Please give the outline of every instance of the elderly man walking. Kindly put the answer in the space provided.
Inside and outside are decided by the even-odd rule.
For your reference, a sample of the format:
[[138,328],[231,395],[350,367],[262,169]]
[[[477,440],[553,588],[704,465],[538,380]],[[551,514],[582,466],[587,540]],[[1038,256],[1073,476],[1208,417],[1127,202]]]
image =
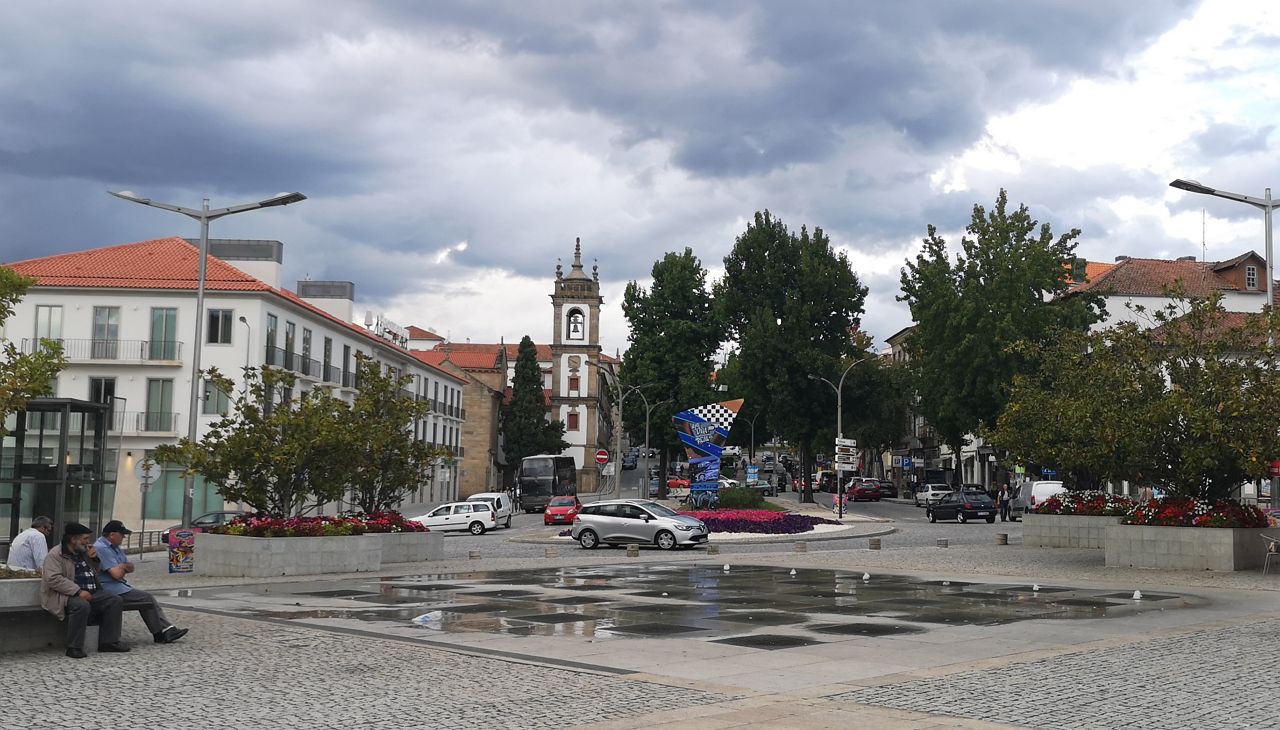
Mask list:
[[99,652],[126,652],[130,649],[120,642],[123,600],[103,588],[97,577],[97,561],[91,554],[92,530],[82,524],[68,523],[64,529],[60,547],[49,553],[42,566],[41,595],[41,606],[67,625],[67,657],[81,659],[87,656],[83,648],[87,627],[91,620],[99,625]]
[[172,643],[180,639],[188,633],[188,629],[179,629],[169,622],[153,596],[147,592],[134,588],[128,583],[126,576],[134,571],[135,567],[121,547],[125,536],[132,533],[120,520],[111,520],[103,527],[103,535],[94,544],[100,564],[102,582],[105,590],[122,598],[124,610],[137,610],[157,643]]
[[31,527],[17,535],[11,544],[7,562],[10,567],[19,568],[34,571],[40,571],[48,554],[48,536],[53,532],[53,522],[48,516],[39,516],[32,520]]

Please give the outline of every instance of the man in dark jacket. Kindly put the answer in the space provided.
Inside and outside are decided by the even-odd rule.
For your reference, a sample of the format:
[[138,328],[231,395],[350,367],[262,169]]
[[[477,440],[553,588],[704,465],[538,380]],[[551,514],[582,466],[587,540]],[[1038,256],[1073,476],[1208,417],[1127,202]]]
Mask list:
[[121,598],[105,590],[98,579],[99,566],[95,557],[91,554],[92,530],[82,524],[68,523],[64,530],[60,547],[49,552],[42,567],[41,596],[42,606],[60,620],[67,622],[67,657],[79,659],[87,657],[83,647],[87,626],[93,620],[99,625],[99,652],[128,652],[129,647],[120,642],[123,602]]

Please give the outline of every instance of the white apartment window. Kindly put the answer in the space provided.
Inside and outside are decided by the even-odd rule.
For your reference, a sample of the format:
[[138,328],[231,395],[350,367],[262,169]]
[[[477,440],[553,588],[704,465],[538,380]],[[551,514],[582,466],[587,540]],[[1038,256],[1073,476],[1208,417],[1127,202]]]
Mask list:
[[229,394],[224,390],[211,383],[206,381],[204,398],[202,412],[207,415],[221,415],[225,416],[229,411]]
[[36,305],[36,320],[35,339],[41,339],[62,340],[62,307],[58,305]]
[[1245,267],[1245,278],[1246,288],[1249,290],[1256,290],[1258,287],[1258,271],[1256,265],[1250,265]]
[[232,336],[233,310],[225,309],[211,309],[208,313],[208,325],[206,342],[210,344],[232,344]]

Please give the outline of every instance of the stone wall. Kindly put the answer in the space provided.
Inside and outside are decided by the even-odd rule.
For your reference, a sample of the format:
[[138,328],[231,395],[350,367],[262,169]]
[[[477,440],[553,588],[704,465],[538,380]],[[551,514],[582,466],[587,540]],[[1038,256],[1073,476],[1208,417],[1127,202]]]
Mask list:
[[1118,516],[1053,515],[1032,513],[1026,513],[1023,518],[1023,544],[1028,547],[1104,549],[1106,528],[1118,524],[1122,518]]
[[1207,570],[1230,571],[1259,568],[1265,559],[1265,543],[1259,536],[1268,533],[1267,528],[1202,528],[1114,525],[1106,529],[1105,565],[1109,567],[1136,567],[1175,570]]
[[195,554],[195,572],[204,575],[228,577],[258,577],[366,572],[378,570],[385,563],[403,563],[443,559],[443,533],[423,533],[373,534],[337,537],[260,538],[202,533],[197,534]]

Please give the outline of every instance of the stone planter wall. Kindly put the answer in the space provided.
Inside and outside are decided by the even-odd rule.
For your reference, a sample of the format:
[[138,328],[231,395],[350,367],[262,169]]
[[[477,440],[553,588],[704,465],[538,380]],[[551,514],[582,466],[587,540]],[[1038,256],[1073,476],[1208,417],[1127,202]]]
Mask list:
[[259,577],[364,572],[379,570],[381,563],[381,542],[369,535],[333,537],[260,538],[203,533],[196,535],[195,554],[195,572],[204,575],[230,577]]
[[1106,528],[1105,564],[1109,567],[1136,567],[1175,570],[1205,570],[1234,571],[1261,567],[1265,557],[1265,543],[1259,536],[1273,531],[1263,528],[1201,528],[1117,525]]
[[417,562],[428,560],[441,560],[444,556],[444,534],[440,532],[413,532],[411,533],[383,533],[367,535],[380,543],[381,564],[396,563]]
[[15,608],[40,607],[40,578],[24,579],[0,579],[0,609]]
[[[27,579],[0,579],[0,654],[4,653],[62,647],[65,642],[65,625],[43,609],[40,604],[40,578]],[[96,646],[96,637],[91,633],[86,640],[87,647],[91,638]],[[90,632],[96,632],[96,627],[90,627]]]
[[1081,548],[1104,549],[1106,530],[1108,526],[1118,525],[1122,517],[1112,516],[1051,515],[1047,514],[1027,513],[1023,516],[1023,545],[1031,547],[1067,548]]

